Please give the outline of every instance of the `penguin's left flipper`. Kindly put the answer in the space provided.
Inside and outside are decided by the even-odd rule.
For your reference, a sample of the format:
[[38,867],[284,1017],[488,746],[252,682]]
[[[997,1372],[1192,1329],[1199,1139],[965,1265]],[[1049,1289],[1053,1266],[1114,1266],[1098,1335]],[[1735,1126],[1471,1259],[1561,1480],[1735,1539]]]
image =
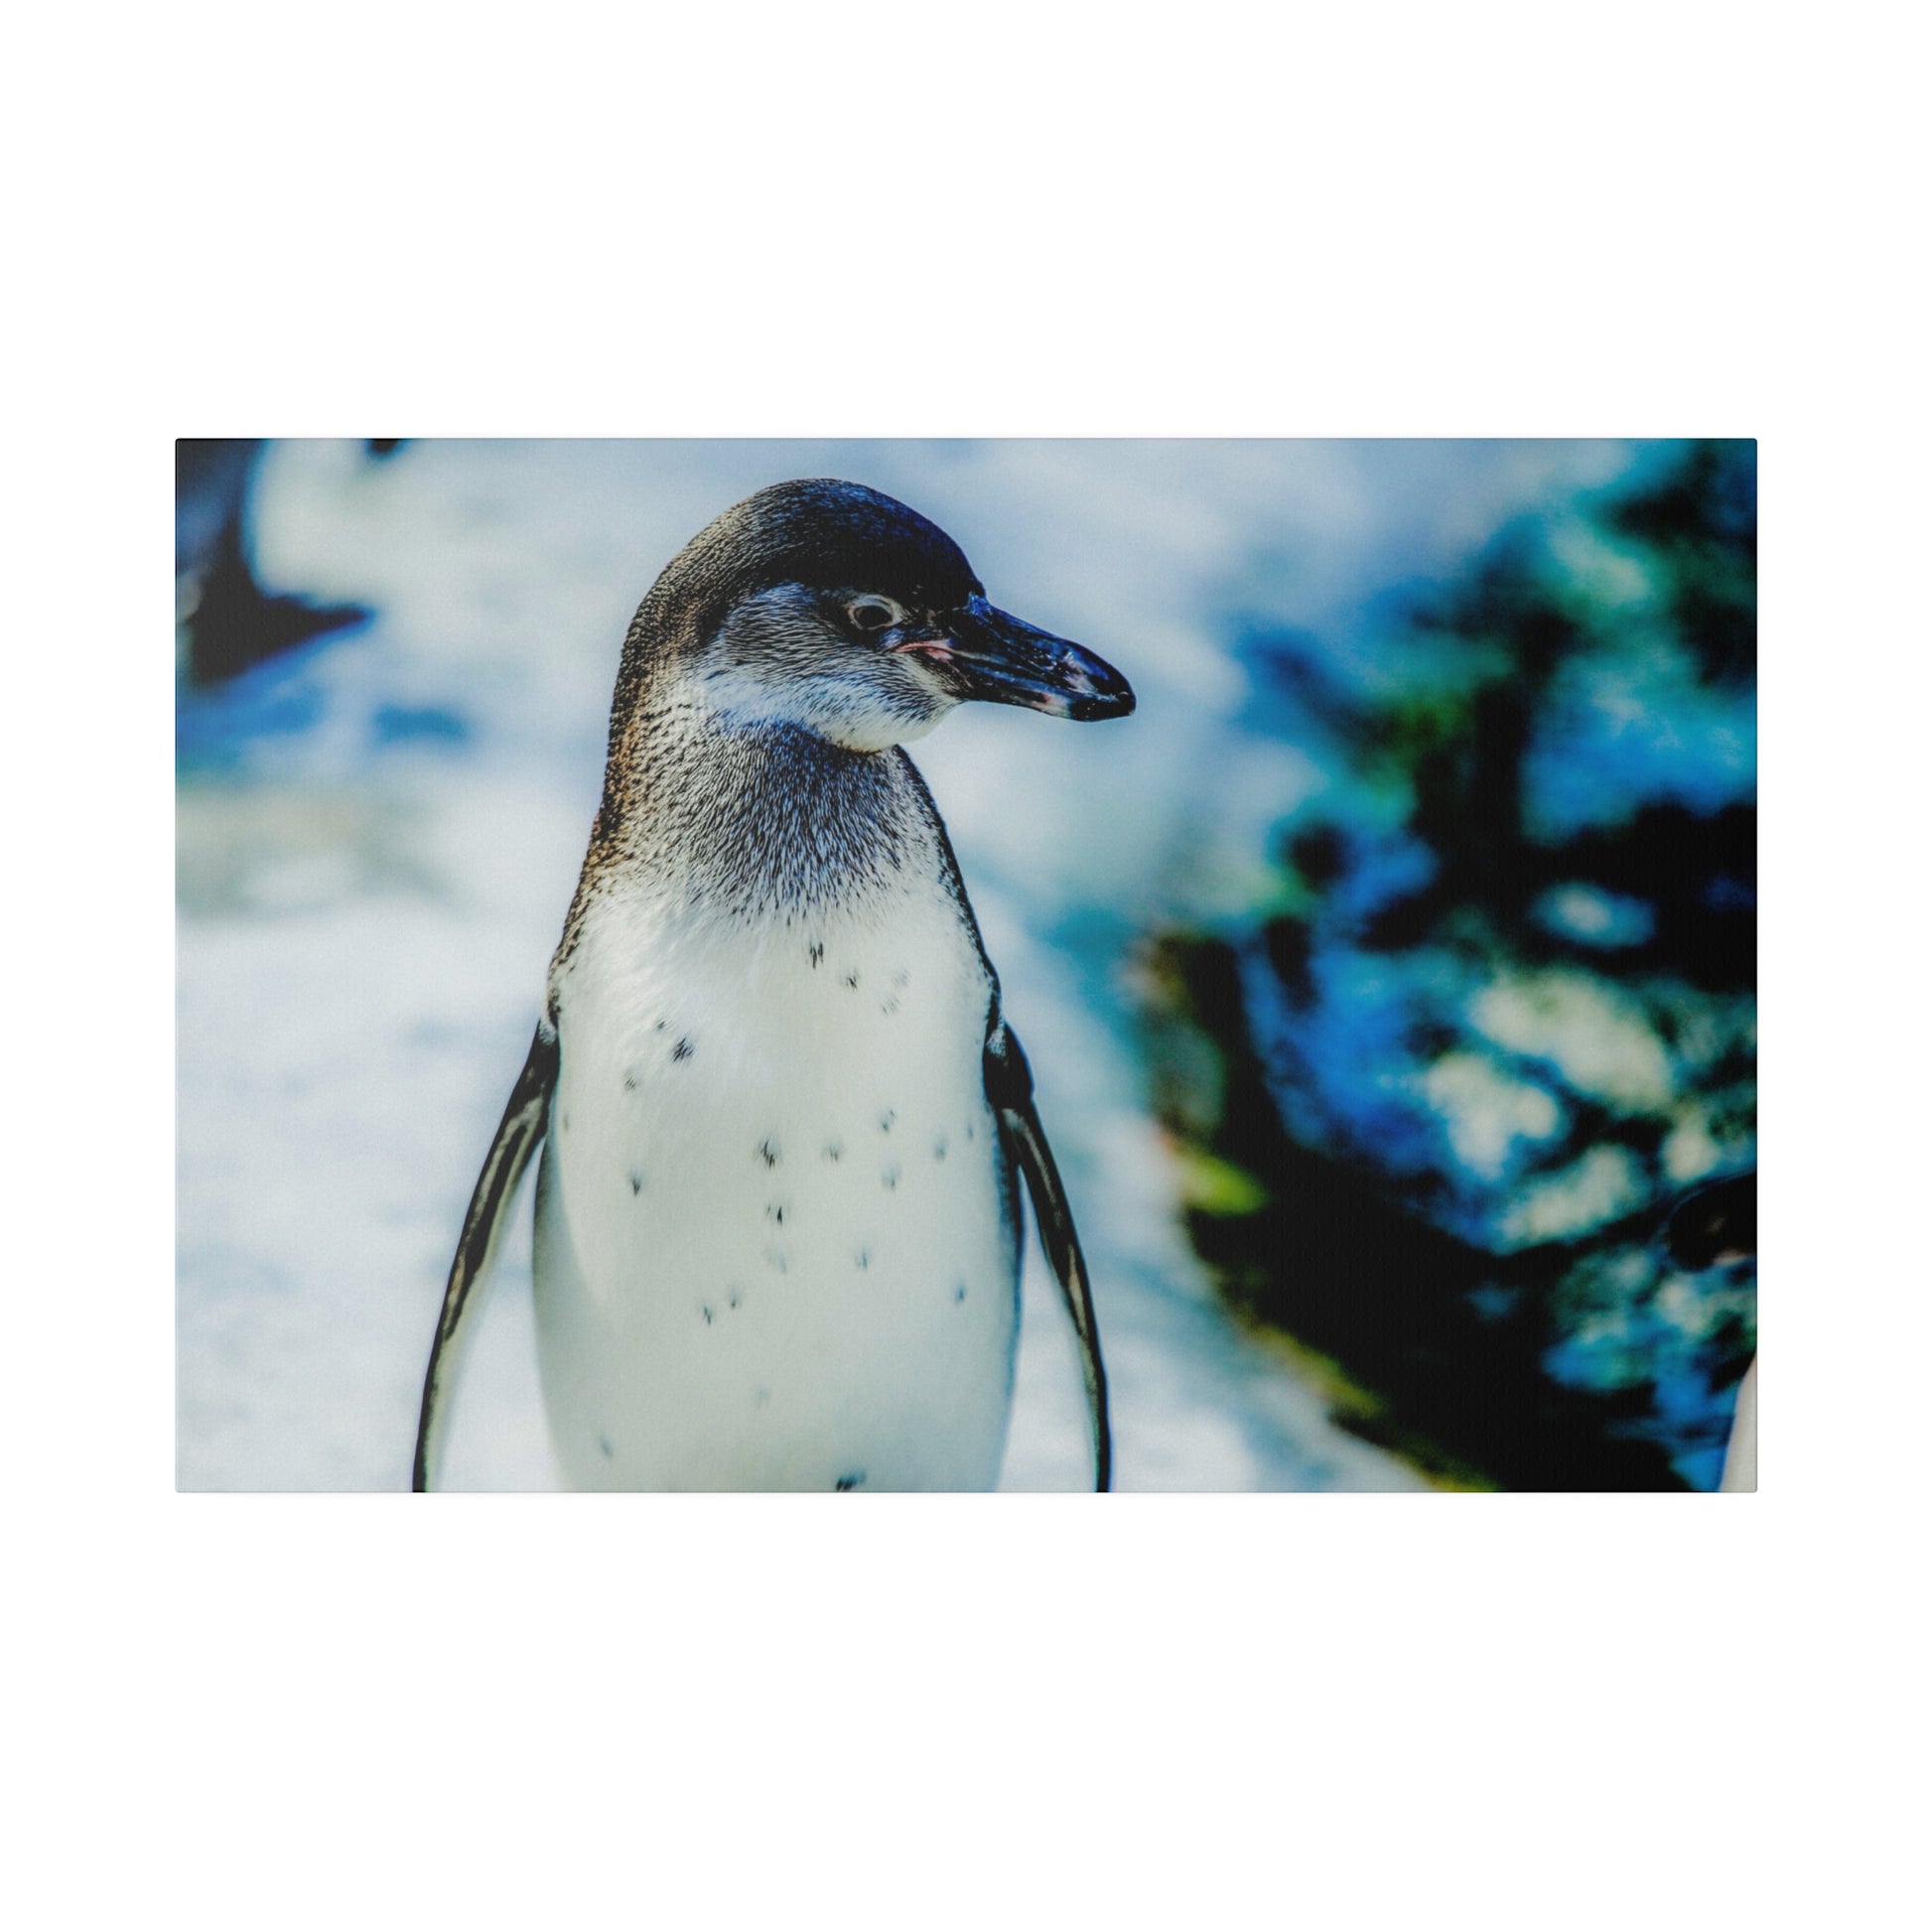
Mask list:
[[429,1489],[438,1471],[461,1348],[468,1337],[467,1319],[482,1299],[474,1292],[484,1282],[493,1258],[499,1232],[529,1160],[544,1136],[559,1063],[558,1035],[548,1017],[541,1021],[475,1186],[454,1257],[425,1378],[414,1456],[412,1489],[419,1492]]
[[1060,1287],[1080,1348],[1092,1431],[1096,1492],[1111,1487],[1111,1438],[1106,1380],[1089,1282],[1070,1208],[1035,1103],[1030,1065],[1019,1040],[1003,1020],[996,1019],[985,1046],[984,1063],[986,1091],[1009,1147],[1023,1171],[1047,1259]]

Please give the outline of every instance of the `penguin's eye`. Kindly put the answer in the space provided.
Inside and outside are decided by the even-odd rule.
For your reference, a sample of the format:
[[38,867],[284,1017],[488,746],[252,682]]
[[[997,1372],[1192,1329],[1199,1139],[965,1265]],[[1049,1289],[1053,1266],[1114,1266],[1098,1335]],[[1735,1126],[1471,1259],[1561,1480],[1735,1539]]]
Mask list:
[[854,626],[862,632],[878,631],[903,621],[905,614],[902,609],[891,600],[878,595],[869,595],[857,599],[847,607],[847,614]]

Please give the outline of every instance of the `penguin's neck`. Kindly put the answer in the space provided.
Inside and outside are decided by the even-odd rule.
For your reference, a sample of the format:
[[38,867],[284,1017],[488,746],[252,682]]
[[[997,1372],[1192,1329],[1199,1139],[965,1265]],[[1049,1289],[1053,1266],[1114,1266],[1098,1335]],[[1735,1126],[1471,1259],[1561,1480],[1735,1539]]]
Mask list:
[[796,724],[727,720],[686,693],[654,706],[641,706],[616,743],[585,874],[670,897],[697,914],[756,920],[844,905],[854,909],[901,890],[908,873],[932,866],[940,841],[924,789],[905,755],[896,748],[876,753],[851,752]]

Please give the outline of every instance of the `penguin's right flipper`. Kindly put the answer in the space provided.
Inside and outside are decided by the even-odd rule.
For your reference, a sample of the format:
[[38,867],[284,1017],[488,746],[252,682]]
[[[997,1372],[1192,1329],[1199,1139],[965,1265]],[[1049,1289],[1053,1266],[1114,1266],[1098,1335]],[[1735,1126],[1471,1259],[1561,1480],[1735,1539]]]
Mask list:
[[419,1492],[429,1489],[439,1466],[457,1370],[469,1330],[466,1320],[481,1301],[473,1292],[486,1280],[501,1228],[523,1173],[544,1134],[559,1064],[558,1035],[547,1017],[541,1021],[479,1176],[463,1223],[426,1371],[414,1457],[412,1488]]

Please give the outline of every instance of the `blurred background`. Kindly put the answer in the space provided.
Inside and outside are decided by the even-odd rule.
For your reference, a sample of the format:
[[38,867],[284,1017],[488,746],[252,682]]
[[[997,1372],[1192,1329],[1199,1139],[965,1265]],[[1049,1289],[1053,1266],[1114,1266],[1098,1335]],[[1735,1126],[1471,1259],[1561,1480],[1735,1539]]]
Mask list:
[[[1668,1214],[1755,1166],[1755,450],[1748,442],[448,442],[372,439],[177,446],[178,1484],[195,1490],[406,1488],[421,1372],[463,1207],[526,1044],[599,794],[610,693],[625,623],[660,567],[711,516],[764,483],[823,474],[875,484],[957,538],[998,604],[1100,651],[1136,684],[1133,719],[1083,730],[1005,708],[968,707],[912,749],[948,824],[1080,1218],[1113,1385],[1119,1486],[1132,1489],[1713,1488],[1756,1321],[1750,1243],[1664,1241]],[[534,1370],[526,1206],[503,1260],[458,1406],[448,1462],[453,1487],[554,1487]],[[1052,1285],[1032,1254],[1007,1488],[1082,1487],[1086,1455],[1077,1366]]]

